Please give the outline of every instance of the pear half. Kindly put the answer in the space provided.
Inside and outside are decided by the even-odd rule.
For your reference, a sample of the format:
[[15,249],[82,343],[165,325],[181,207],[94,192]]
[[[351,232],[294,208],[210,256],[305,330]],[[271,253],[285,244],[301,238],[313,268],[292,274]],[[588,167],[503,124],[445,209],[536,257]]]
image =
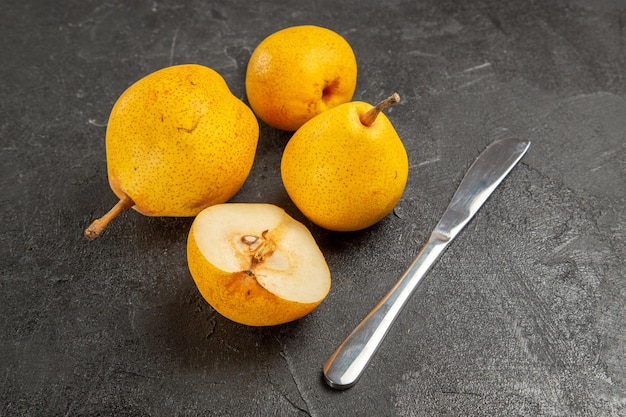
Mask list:
[[225,203],[212,206],[201,211],[192,224],[188,238],[187,253],[189,270],[202,296],[218,312],[232,321],[251,326],[267,326],[285,323],[301,318],[317,307],[329,293],[331,281],[330,271],[323,255],[309,230],[301,223],[289,216],[283,209],[271,204],[243,203]]

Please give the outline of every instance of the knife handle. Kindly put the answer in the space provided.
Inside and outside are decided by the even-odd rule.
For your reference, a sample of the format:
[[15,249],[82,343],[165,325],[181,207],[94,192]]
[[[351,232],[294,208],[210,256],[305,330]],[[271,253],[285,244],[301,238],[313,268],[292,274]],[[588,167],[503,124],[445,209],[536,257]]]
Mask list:
[[416,256],[412,263],[390,290],[352,332],[329,358],[323,368],[324,377],[329,386],[333,388],[343,390],[351,387],[356,383],[385,337],[400,312],[430,268],[444,251],[450,241],[449,237],[434,232],[426,244]]

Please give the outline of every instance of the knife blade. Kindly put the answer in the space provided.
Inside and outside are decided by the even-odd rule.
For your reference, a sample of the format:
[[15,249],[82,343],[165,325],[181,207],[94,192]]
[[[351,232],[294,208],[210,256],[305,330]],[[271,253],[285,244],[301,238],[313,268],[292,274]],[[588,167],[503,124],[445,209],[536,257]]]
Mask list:
[[432,232],[427,242],[418,253],[412,263],[389,291],[339,346],[323,366],[324,379],[330,387],[342,390],[354,386],[365,370],[371,359],[381,344],[395,320],[424,277],[452,241],[476,213],[502,181],[521,159],[530,146],[530,141],[520,138],[506,138],[491,143],[478,157],[469,168],[438,223]]

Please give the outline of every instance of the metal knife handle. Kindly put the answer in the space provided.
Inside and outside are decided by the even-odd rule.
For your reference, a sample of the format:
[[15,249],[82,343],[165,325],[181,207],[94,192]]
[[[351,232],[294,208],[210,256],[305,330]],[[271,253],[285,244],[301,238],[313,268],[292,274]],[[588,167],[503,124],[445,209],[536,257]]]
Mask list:
[[323,368],[325,380],[332,388],[345,389],[352,387],[358,380],[405,304],[416,289],[419,283],[452,240],[471,219],[499,184],[520,160],[527,150],[530,144],[528,140],[517,138],[508,138],[493,142],[481,153],[468,170],[442,217],[432,233],[427,243],[420,251],[410,266],[397,282],[328,359]]
[[326,382],[335,389],[346,389],[351,387],[356,383],[386,335],[405,304],[413,293],[422,279],[446,248],[450,240],[443,236],[439,236],[433,233],[428,242],[420,251],[410,266],[398,281],[343,342],[325,364],[323,370]]

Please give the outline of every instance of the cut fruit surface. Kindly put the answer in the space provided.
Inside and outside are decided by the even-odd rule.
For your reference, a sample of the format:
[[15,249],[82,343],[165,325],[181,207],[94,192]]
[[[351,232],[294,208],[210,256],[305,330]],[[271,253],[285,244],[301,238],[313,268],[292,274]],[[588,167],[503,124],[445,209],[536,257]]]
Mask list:
[[292,218],[279,207],[268,204],[229,203],[216,205],[203,210],[194,221],[188,238],[188,261],[190,271],[202,295],[213,308],[231,320],[244,324],[259,326],[279,324],[294,320],[307,314],[320,304],[330,290],[330,272],[323,255],[310,232],[304,225]]

